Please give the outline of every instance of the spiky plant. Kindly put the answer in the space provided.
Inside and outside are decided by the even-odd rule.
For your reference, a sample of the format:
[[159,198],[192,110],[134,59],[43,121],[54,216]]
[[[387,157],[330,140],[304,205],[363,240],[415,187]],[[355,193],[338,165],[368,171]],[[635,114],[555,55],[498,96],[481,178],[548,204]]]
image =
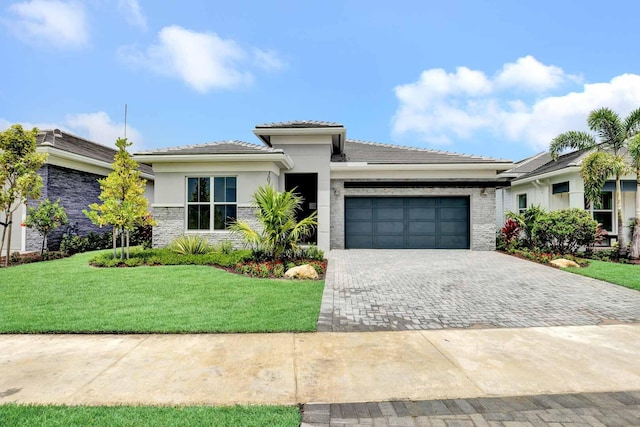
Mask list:
[[169,246],[172,251],[184,255],[194,255],[209,253],[210,247],[206,239],[199,235],[182,235],[173,240]]
[[239,220],[231,226],[231,230],[242,237],[246,245],[253,250],[262,252],[268,259],[281,259],[292,256],[298,250],[300,241],[306,237],[310,236],[317,225],[317,216],[316,212],[298,221],[296,217],[301,208],[303,199],[292,190],[280,192],[270,185],[258,187],[252,198],[253,206],[257,209],[256,216],[262,230],[254,229],[247,221]]

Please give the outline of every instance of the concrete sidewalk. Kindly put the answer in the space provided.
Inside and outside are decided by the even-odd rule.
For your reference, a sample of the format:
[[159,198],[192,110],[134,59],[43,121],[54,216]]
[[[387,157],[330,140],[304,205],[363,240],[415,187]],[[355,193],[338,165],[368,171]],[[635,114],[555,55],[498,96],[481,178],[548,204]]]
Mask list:
[[145,404],[196,405],[332,403],[438,399],[640,390],[640,324],[540,328],[350,333],[188,335],[0,335],[0,403],[105,404]]

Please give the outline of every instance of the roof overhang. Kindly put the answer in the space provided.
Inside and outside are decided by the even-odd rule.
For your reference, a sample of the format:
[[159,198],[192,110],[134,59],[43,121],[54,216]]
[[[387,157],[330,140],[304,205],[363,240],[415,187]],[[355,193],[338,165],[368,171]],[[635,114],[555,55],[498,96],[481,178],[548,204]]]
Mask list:
[[331,171],[352,171],[356,170],[377,171],[389,171],[393,170],[404,171],[431,171],[454,170],[484,170],[482,171],[492,170],[498,172],[509,169],[514,164],[510,163],[493,163],[489,162],[477,163],[448,163],[426,164],[378,164],[362,162],[331,162],[330,167]]
[[271,136],[294,136],[317,135],[331,135],[332,152],[333,154],[342,153],[344,149],[344,142],[346,138],[346,127],[335,127],[324,127],[302,128],[261,128],[257,127],[253,129],[253,133],[266,145],[271,147]]
[[[47,145],[37,147],[36,151],[39,153],[44,153],[48,155],[46,163],[54,165],[96,174],[106,176],[113,171],[112,163],[99,160],[62,150],[58,149],[55,146]],[[151,174],[141,172],[141,177],[153,181],[155,177]]]
[[284,153],[263,153],[259,154],[191,154],[187,155],[173,154],[137,154],[133,156],[136,161],[150,164],[159,163],[201,163],[232,162],[272,162],[282,169],[291,169],[294,165],[293,161],[289,156]]
[[557,170],[541,174],[513,180],[511,182],[511,186],[525,184],[533,182],[540,180],[573,173],[578,173],[581,171],[581,167],[577,165],[571,165]]

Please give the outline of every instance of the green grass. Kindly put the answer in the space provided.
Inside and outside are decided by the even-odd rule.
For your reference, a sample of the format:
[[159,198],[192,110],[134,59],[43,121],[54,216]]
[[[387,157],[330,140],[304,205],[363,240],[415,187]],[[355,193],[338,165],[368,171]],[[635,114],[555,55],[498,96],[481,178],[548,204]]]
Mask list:
[[633,289],[640,290],[640,265],[614,263],[601,261],[591,260],[589,267],[579,268],[570,268],[564,269],[570,272],[598,279]]
[[138,407],[124,406],[108,407],[16,405],[0,405],[0,424],[13,427],[32,426],[54,427],[81,426],[219,426],[298,426],[301,420],[301,416],[297,407],[269,406],[206,407],[202,406],[172,407]]
[[255,279],[233,274],[213,267],[192,265],[124,268],[95,268],[88,265],[88,261],[96,253],[83,253],[69,258],[0,269],[0,333],[197,333],[315,331],[322,296],[323,282]]

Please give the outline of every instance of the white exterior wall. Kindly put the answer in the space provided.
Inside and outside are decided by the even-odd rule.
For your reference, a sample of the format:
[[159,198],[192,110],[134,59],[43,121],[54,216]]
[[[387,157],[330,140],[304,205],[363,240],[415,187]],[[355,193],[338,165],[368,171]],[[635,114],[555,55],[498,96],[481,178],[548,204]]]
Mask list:
[[[249,163],[245,164],[235,163],[217,163],[185,164],[175,163],[154,165],[155,178],[152,211],[158,222],[158,226],[154,228],[153,247],[162,247],[167,245],[175,238],[183,234],[199,234],[204,236],[212,243],[218,243],[225,240],[233,241],[239,246],[242,242],[228,230],[187,230],[186,203],[187,177],[196,177],[235,176],[237,180],[237,218],[251,222],[255,220],[254,210],[251,206],[253,195],[258,187],[270,182],[278,185],[278,175],[273,172],[273,162],[255,162],[259,165]],[[268,170],[253,170],[261,167]]]
[[[331,135],[272,135],[271,140],[272,147],[283,149],[293,161],[294,167],[285,173],[318,173],[317,211],[318,212],[317,245],[320,249],[326,252],[330,250],[330,212],[331,208],[330,185]],[[284,173],[279,178],[280,189],[284,189]]]
[[[11,245],[10,252],[23,251],[25,250],[25,227],[20,226],[26,216],[26,208],[22,203],[13,214],[13,220],[11,236]],[[8,240],[8,233],[4,240],[3,247],[3,252],[0,256],[5,256]],[[0,226],[0,239],[3,232],[3,227]],[[4,216],[2,216],[0,221],[5,222]]]

